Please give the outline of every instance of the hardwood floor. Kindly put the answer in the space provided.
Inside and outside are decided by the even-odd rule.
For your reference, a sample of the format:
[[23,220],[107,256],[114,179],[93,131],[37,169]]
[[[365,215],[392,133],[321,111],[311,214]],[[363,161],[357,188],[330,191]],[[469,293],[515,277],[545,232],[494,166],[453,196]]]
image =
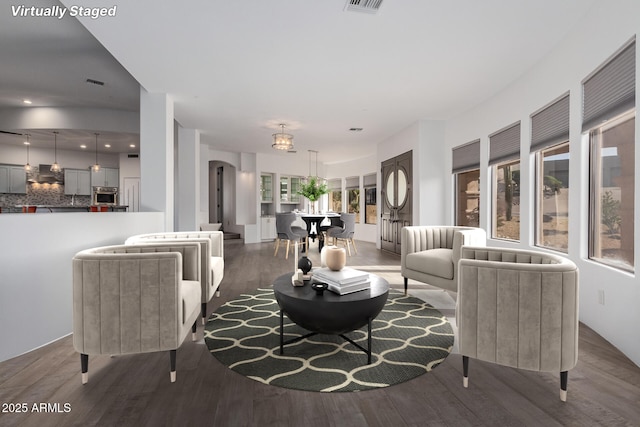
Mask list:
[[[290,390],[261,384],[229,370],[210,355],[202,338],[202,326],[198,325],[199,341],[191,342],[189,336],[177,353],[177,382],[169,382],[169,357],[167,352],[113,357],[103,356],[89,357],[89,384],[81,385],[79,356],[74,350],[70,336],[16,358],[0,363],[0,426],[68,426],[72,425],[129,426],[194,425],[227,426],[473,426],[640,426],[640,369],[601,337],[584,325],[580,329],[578,366],[569,372],[568,402],[559,401],[559,375],[523,371],[471,360],[469,389],[462,388],[462,364],[460,355],[452,354],[432,372],[396,386],[357,393],[318,393]],[[293,268],[294,259],[284,260],[283,250],[274,259],[272,243],[242,245],[241,241],[225,241],[225,276],[221,288],[222,296],[209,303],[209,312],[243,292],[270,285],[273,278]],[[373,269],[387,278],[395,289],[402,290],[402,279],[399,273],[399,257],[376,250],[373,244],[357,241],[358,254],[348,258],[347,265]],[[27,413],[17,413],[9,405],[27,403]],[[315,265],[320,264],[316,246],[312,244],[310,256]],[[33,404],[49,404],[49,412],[36,412]],[[424,286],[410,281],[409,290]]]

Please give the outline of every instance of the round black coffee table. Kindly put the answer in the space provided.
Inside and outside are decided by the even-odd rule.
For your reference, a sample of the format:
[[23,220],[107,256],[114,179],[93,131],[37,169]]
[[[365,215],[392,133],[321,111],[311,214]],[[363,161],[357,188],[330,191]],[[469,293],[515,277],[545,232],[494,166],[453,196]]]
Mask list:
[[[280,351],[282,355],[284,345],[292,343],[318,333],[339,335],[346,340],[353,344],[368,355],[368,363],[371,363],[371,323],[384,307],[388,296],[389,286],[386,280],[374,274],[370,274],[370,289],[360,291],[344,295],[339,295],[327,290],[322,295],[318,295],[311,287],[311,281],[300,287],[294,287],[291,283],[291,272],[277,278],[273,285],[275,297],[280,307]],[[283,333],[284,313],[291,321],[312,332],[304,336],[285,342]],[[368,324],[368,348],[362,347],[343,334],[360,328]]]

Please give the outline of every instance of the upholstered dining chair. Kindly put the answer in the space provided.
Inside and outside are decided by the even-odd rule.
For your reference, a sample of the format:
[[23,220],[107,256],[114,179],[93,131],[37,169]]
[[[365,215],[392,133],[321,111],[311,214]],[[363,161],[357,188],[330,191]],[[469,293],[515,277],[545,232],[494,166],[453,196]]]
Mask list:
[[276,233],[277,233],[274,256],[277,256],[281,240],[287,240],[285,259],[288,259],[290,244],[293,240],[294,243],[304,239],[305,250],[308,250],[308,232],[301,227],[291,226],[296,219],[296,214],[292,212],[290,213],[276,213]]
[[463,246],[458,264],[458,289],[456,311],[459,351],[463,358],[463,386],[468,387],[469,358],[525,370],[560,373],[560,399],[566,402],[567,394],[568,371],[576,366],[578,355],[578,297],[579,290],[578,269],[574,263],[568,259],[554,254],[524,250]]
[[346,245],[349,256],[351,255],[350,243],[352,245],[355,252],[357,255],[357,249],[353,237],[355,233],[355,225],[356,213],[340,213],[340,219],[342,223],[342,227],[332,227],[327,230],[327,236],[333,239],[333,244],[336,245],[338,241],[343,241]]

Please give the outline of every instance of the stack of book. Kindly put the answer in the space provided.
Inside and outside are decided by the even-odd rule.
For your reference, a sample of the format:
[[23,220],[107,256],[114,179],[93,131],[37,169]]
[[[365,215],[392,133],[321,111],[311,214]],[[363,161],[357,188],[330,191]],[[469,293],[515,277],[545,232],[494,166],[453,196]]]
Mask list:
[[313,271],[314,281],[325,282],[328,284],[328,289],[336,294],[343,295],[363,290],[370,289],[370,280],[369,273],[351,268],[345,267],[339,271],[334,271],[327,268],[320,268]]

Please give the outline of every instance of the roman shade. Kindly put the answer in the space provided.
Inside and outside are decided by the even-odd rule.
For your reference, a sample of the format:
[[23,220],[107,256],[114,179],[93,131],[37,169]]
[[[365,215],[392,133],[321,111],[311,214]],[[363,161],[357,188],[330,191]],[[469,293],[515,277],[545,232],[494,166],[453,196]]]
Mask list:
[[611,119],[624,112],[635,107],[635,38],[611,59],[583,81],[583,119],[582,130],[584,133],[601,122]]
[[338,179],[330,179],[328,182],[328,189],[331,191],[337,191],[341,190],[342,185],[342,181],[339,177]]
[[480,139],[478,139],[452,149],[452,173],[458,173],[470,170],[479,169],[480,165]]
[[363,176],[363,187],[366,188],[376,187],[376,175],[375,173]]
[[566,141],[569,139],[569,111],[570,106],[569,101],[569,94],[567,93],[538,112],[531,115],[531,152],[541,150]]
[[519,159],[520,155],[520,132],[521,126],[519,121],[489,136],[490,140],[490,150],[489,165],[493,165],[511,160]]
[[354,176],[356,177],[350,177],[346,178],[346,183],[345,188],[349,190],[350,189],[358,189],[359,187],[359,181],[360,181],[358,176]]

